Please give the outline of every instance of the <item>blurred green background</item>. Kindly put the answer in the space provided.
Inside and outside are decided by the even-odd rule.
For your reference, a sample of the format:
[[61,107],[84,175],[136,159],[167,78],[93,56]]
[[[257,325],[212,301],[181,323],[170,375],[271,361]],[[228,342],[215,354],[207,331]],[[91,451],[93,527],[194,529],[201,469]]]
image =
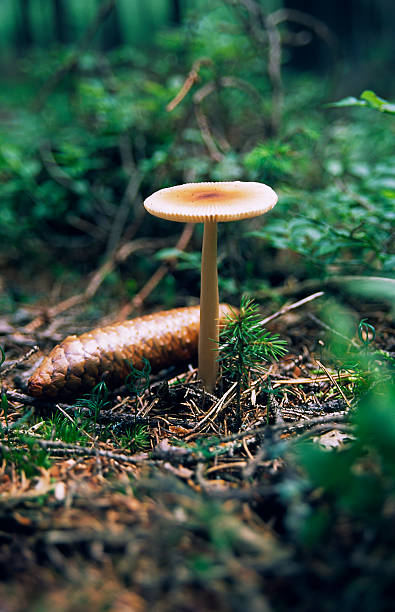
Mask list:
[[[275,210],[264,218],[236,224],[221,224],[219,253],[221,296],[233,302],[245,291],[258,299],[290,285],[321,283],[332,276],[367,275],[391,277],[394,269],[393,226],[395,184],[392,111],[379,100],[394,97],[393,70],[395,6],[390,0],[353,0],[329,2],[262,0],[3,0],[0,4],[0,198],[0,267],[3,308],[12,309],[20,302],[46,298],[55,281],[59,298],[81,288],[103,262],[113,262],[99,292],[104,300],[127,301],[135,295],[162,261],[174,257],[171,269],[148,299],[148,303],[182,304],[198,293],[201,228],[197,227],[186,249],[173,250],[182,227],[146,216],[142,200],[156,189],[183,182],[211,180],[251,180],[269,183],[281,196]],[[369,100],[358,98],[364,90],[374,91]],[[330,105],[347,97],[353,98],[336,108]],[[144,246],[134,244],[137,239],[147,239]]]

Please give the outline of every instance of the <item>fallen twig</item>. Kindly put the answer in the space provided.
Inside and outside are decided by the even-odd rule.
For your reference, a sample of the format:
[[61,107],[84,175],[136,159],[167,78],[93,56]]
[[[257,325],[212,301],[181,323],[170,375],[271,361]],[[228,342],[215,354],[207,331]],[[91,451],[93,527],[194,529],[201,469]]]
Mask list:
[[226,436],[216,440],[215,444],[221,444],[254,436],[265,433],[269,428],[272,432],[283,433],[306,429],[315,425],[323,423],[328,423],[332,422],[334,423],[346,421],[348,417],[348,412],[343,411],[306,420],[299,421],[288,424],[284,423],[277,425],[265,425],[261,427],[251,429]]
[[316,362],[320,368],[324,370],[324,371],[327,375],[329,379],[336,387],[340,393],[342,397],[348,406],[351,407],[351,404],[345,395],[343,391],[337,382],[328,370],[320,361],[316,360]]
[[0,377],[4,377],[6,375],[11,371],[16,368],[22,363],[28,359],[35,353],[39,350],[39,346],[34,346],[29,350],[28,350],[26,354],[15,360],[7,363],[1,368],[0,373]]
[[[323,375],[322,376],[310,377],[289,378],[279,379],[272,379],[271,383],[272,383],[274,389],[278,386],[284,385],[288,386],[289,385],[312,384],[326,382],[328,377]],[[351,378],[356,375],[354,371],[337,373],[337,377],[343,379]]]
[[129,256],[138,251],[148,249],[155,249],[160,248],[169,244],[169,238],[151,239],[142,238],[131,241],[120,246],[93,274],[85,289],[82,293],[76,294],[50,307],[45,309],[23,328],[23,333],[31,333],[40,327],[47,321],[51,320],[55,317],[76,306],[84,303],[92,298],[100,287],[102,283],[108,275],[114,269],[116,265],[126,260]]
[[[176,257],[171,257],[163,262],[142,288],[134,297],[131,302],[124,307],[117,319],[122,320],[129,316],[134,310],[141,308],[141,307],[145,300],[169,271],[176,261]],[[195,223],[187,223],[184,228],[174,248],[179,251],[184,251],[192,237]]]
[[278,311],[262,320],[262,324],[265,324],[283,315],[292,310],[304,305],[305,304],[324,295],[324,291],[320,291],[289,305],[283,307]]
[[125,139],[121,137],[120,146],[120,150],[124,168],[128,173],[130,178],[120,203],[116,210],[107,241],[106,252],[106,259],[110,259],[116,251],[124,229],[129,213],[132,204],[136,198],[143,178],[142,173],[138,170],[133,162],[131,154],[125,152],[126,146]]
[[180,90],[170,103],[165,107],[168,112],[172,112],[185,97],[195,83],[199,81],[199,74],[200,68],[204,65],[211,65],[213,61],[209,58],[199,58],[194,62],[190,71],[185,81]]
[[235,382],[220,399],[214,405],[198,423],[191,431],[187,438],[184,439],[187,441],[194,436],[195,432],[201,429],[202,425],[209,419],[215,416],[221,410],[232,401],[235,394],[232,394],[238,382]]
[[61,454],[71,454],[95,456],[103,457],[117,461],[134,464],[141,463],[156,463],[149,460],[146,453],[134,456],[125,455],[92,447],[87,447],[73,444],[69,444],[59,441],[52,441],[38,438],[34,441],[41,447],[53,451],[60,451]]

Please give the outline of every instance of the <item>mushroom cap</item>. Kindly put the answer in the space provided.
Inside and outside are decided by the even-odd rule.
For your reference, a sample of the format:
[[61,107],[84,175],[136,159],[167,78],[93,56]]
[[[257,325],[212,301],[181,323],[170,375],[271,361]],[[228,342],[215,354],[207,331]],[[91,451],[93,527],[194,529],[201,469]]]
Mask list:
[[149,213],[164,219],[182,222],[228,221],[254,217],[262,214],[273,208],[279,198],[272,188],[264,184],[256,182],[248,182],[234,181],[232,182],[211,182],[189,183],[159,190],[147,198],[144,202],[144,206]]

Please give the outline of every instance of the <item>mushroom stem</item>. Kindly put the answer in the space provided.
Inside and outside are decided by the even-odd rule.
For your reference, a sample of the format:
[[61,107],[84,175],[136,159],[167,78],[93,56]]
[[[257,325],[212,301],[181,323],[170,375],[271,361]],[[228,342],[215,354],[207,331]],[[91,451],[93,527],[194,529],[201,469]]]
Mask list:
[[217,362],[217,354],[219,334],[219,300],[218,285],[217,262],[217,222],[213,220],[209,220],[204,222],[204,229],[202,253],[201,280],[200,311],[200,325],[198,350],[199,368],[199,377],[202,381],[205,388],[209,391],[213,391],[216,381],[218,367]]

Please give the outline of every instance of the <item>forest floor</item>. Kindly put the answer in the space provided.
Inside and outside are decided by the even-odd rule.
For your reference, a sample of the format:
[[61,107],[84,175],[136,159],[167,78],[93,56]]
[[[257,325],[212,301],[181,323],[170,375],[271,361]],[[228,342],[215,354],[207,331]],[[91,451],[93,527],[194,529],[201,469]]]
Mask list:
[[[203,394],[192,365],[183,373],[168,371],[154,378],[149,389],[136,399],[122,389],[111,395],[109,404],[100,410],[93,433],[72,437],[64,423],[76,419],[76,405],[36,400],[25,395],[26,372],[37,358],[37,352],[23,360],[36,343],[46,352],[63,336],[83,329],[82,309],[71,310],[56,326],[47,324],[33,330],[27,314],[20,312],[0,319],[0,344],[6,352],[5,370],[10,362],[14,366],[3,378],[0,490],[0,612],[94,611],[219,611],[334,610],[337,590],[360,573],[362,563],[352,556],[356,537],[361,537],[360,527],[341,521],[335,526],[335,538],[311,547],[301,546],[292,534],[292,521],[297,522],[305,510],[322,500],[320,489],[304,490],[303,474],[295,458],[295,440],[312,439],[324,449],[342,449],[355,437],[352,420],[355,372],[337,371],[325,354],[329,326],[320,319],[319,298],[278,314],[267,327],[288,341],[288,352],[281,360],[268,366],[264,376],[253,381],[242,397],[242,427],[236,432],[234,426],[235,388],[224,380],[213,395]],[[348,304],[357,327],[363,315],[376,330],[375,348],[395,353],[395,331],[390,313],[380,304]],[[63,420],[63,439],[59,432],[59,415]]]

